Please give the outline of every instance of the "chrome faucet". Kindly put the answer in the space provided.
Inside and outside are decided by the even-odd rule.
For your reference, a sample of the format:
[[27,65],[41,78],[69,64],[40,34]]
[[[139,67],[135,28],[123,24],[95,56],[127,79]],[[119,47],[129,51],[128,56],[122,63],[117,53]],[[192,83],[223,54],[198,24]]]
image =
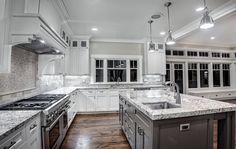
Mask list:
[[176,100],[176,104],[181,104],[181,98],[179,89],[179,85],[174,82],[166,82],[165,81],[164,86],[168,87],[166,86],[170,85],[170,89],[172,86],[174,93],[174,97]]

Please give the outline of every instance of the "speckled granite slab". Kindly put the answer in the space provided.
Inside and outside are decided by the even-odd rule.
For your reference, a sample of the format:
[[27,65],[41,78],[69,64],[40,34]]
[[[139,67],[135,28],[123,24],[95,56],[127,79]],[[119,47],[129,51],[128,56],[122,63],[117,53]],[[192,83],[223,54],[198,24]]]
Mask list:
[[120,95],[125,98],[133,104],[138,109],[144,113],[153,120],[161,120],[175,118],[187,117],[194,116],[211,114],[216,113],[220,113],[232,111],[236,111],[236,105],[224,102],[213,100],[198,97],[187,95],[181,95],[182,103],[180,108],[163,109],[157,110],[153,110],[146,105],[142,104],[145,103],[159,102],[166,101],[175,104],[175,100],[171,94],[174,94],[172,93],[167,93],[166,91],[160,90],[152,90],[148,91],[134,91],[120,92]]
[[0,140],[1,140],[19,128],[29,121],[29,120],[33,118],[38,114],[41,112],[37,110],[31,110],[29,111],[0,111]]

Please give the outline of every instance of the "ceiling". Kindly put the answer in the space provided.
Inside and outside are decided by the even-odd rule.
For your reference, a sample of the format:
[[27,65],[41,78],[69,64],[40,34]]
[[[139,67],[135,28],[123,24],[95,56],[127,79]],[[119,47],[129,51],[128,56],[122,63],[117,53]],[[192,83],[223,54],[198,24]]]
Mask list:
[[[178,42],[187,44],[202,45],[212,46],[227,47],[236,47],[236,28],[235,30],[236,22],[236,13],[233,13],[215,22],[215,27],[209,30],[200,30],[200,29],[193,32],[187,36],[179,40],[178,41]],[[215,38],[214,40],[209,39],[212,37],[216,37]]]
[[[159,34],[162,31],[166,31],[168,30],[167,26],[166,9],[163,4],[168,0],[63,0],[64,3],[69,14],[69,19],[68,21],[71,28],[75,35],[91,35],[93,39],[110,39],[133,40],[142,40],[149,37],[149,26],[147,22],[150,18],[151,15],[158,13],[163,13],[162,17],[153,23],[153,34],[154,38],[165,38]],[[174,1],[172,0],[173,4],[170,9],[171,17],[171,26],[174,31],[180,29],[185,25],[201,17],[202,15],[200,11],[200,13],[195,11],[196,8],[202,5],[202,0],[182,0]],[[214,9],[220,6],[229,1],[230,0],[207,0],[208,5],[210,9]],[[98,31],[95,32],[90,30],[93,27],[97,27]],[[180,41],[190,40],[191,36],[188,38],[183,39]]]

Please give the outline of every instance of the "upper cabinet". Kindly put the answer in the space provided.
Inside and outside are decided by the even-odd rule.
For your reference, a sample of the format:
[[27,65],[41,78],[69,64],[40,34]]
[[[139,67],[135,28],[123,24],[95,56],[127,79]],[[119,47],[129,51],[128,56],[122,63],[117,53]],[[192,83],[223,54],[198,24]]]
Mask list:
[[10,1],[8,0],[0,0],[0,73],[8,73],[10,72],[11,56],[11,46],[8,44],[9,40],[9,32],[10,20],[11,8]]
[[89,75],[90,73],[90,65],[89,59],[90,61],[89,41],[89,37],[81,38],[77,37],[73,37],[72,40],[70,48],[66,53],[66,74],[69,75]]
[[144,46],[144,63],[145,67],[144,67],[146,76],[147,75],[165,75],[166,73],[166,61],[165,48],[165,44],[161,43],[155,43],[155,48],[156,46],[157,51],[153,52],[149,52],[147,43]]

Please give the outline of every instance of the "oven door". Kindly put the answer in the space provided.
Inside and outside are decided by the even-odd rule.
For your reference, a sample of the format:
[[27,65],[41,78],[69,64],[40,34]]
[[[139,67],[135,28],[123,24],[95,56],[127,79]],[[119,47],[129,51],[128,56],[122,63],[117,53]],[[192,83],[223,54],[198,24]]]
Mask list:
[[63,137],[62,126],[63,116],[65,113],[64,111],[50,126],[46,127],[43,128],[43,135],[44,149],[57,149],[59,148],[61,143],[62,143]]
[[62,138],[63,140],[67,132],[68,128],[68,111],[67,108],[62,117],[62,132],[63,138]]

